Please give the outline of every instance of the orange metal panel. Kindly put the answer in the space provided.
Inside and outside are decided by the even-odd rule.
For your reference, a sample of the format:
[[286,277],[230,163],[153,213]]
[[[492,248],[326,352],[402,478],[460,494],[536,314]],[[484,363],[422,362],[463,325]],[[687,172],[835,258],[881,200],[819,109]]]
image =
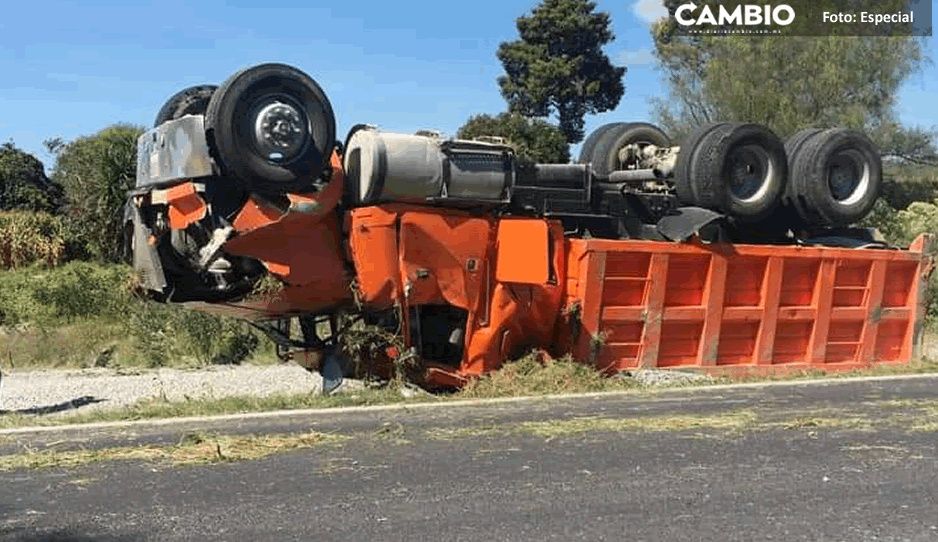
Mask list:
[[351,210],[348,231],[350,253],[356,269],[357,292],[362,303],[370,308],[379,309],[388,308],[398,301],[403,291],[400,274],[398,270],[398,225],[399,213],[375,206]]
[[722,255],[715,254],[711,257],[709,273],[702,297],[704,313],[703,317],[704,321],[698,356],[703,365],[713,365],[717,363],[720,343],[723,314],[723,305],[725,296],[728,267],[727,259]]
[[208,208],[205,202],[197,193],[195,186],[191,181],[167,189],[166,196],[170,228],[177,230],[182,230],[205,217]]
[[813,306],[815,310],[815,316],[814,325],[810,339],[808,351],[809,361],[815,363],[824,363],[826,354],[828,334],[830,327],[831,310],[834,298],[834,292],[835,274],[837,261],[824,258],[821,262],[813,295]]
[[764,277],[762,283],[760,311],[758,318],[760,325],[754,353],[755,355],[754,362],[759,365],[771,364],[775,344],[784,265],[783,258],[776,256],[768,259]]
[[864,309],[865,314],[863,315],[864,327],[862,333],[859,361],[874,361],[875,348],[882,311],[882,303],[886,280],[887,262],[883,261],[873,261],[871,265],[868,282],[869,294]]
[[[662,343],[662,330],[663,310],[666,294],[669,259],[669,254],[655,254],[651,256],[648,274],[648,293],[646,302],[645,325],[640,363],[641,367],[653,367],[657,365]],[[676,339],[676,337],[669,337],[668,340]]]
[[570,276],[577,279],[568,284],[567,301],[581,304],[580,335],[573,350],[577,358],[593,360],[609,371],[641,366],[700,368],[715,372],[789,371],[813,368],[848,371],[877,362],[898,363],[911,361],[921,315],[921,288],[932,262],[921,252],[927,244],[922,240],[906,251],[817,247],[793,247],[691,243],[673,244],[649,241],[568,240]]
[[528,219],[504,219],[499,221],[496,240],[496,255],[495,280],[501,282],[528,284],[546,284],[550,277],[550,244],[548,236],[548,222]]

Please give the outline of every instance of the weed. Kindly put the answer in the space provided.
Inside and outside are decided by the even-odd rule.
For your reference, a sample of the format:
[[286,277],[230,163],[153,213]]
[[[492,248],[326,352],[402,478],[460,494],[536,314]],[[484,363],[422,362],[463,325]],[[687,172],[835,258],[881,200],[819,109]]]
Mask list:
[[540,353],[534,352],[518,360],[505,364],[500,370],[489,373],[469,382],[458,394],[462,398],[475,398],[536,395],[588,392],[613,391],[634,388],[638,385],[628,379],[610,378],[590,366],[575,362],[569,357],[554,360],[546,359]]

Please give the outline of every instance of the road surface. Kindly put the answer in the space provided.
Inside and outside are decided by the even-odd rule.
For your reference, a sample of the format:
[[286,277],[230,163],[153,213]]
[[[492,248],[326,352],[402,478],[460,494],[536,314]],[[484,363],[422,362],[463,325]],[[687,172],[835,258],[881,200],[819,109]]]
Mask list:
[[669,391],[652,394],[531,401],[472,406],[369,410],[153,426],[113,427],[57,433],[0,434],[0,454],[19,453],[25,445],[37,449],[171,443],[193,429],[228,434],[293,433],[314,430],[348,437],[340,443],[281,453],[256,461],[187,466],[109,460],[69,469],[57,468],[0,473],[0,536],[15,540],[427,540],[938,540],[938,377],[918,378]]

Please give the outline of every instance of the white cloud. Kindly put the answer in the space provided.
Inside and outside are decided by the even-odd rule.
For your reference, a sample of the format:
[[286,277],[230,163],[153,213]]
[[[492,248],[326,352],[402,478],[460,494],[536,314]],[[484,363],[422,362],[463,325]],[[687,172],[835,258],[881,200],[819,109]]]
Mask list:
[[669,16],[669,14],[662,1],[663,0],[636,0],[632,7],[634,14],[640,19],[648,23],[652,23],[661,18]]
[[625,50],[618,52],[615,56],[615,63],[619,65],[629,66],[648,65],[654,64],[657,61],[652,50],[648,48],[641,48],[643,49],[629,50]]

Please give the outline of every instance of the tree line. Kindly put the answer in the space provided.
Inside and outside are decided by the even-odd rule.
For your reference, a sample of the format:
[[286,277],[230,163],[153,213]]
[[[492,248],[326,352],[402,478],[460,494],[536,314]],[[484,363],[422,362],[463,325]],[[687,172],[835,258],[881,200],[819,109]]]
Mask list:
[[[684,35],[677,31],[673,18],[663,18],[651,26],[655,55],[667,86],[667,94],[654,102],[656,120],[678,141],[696,125],[717,120],[757,122],[768,126],[784,137],[807,126],[842,126],[864,130],[881,147],[887,166],[886,202],[894,209],[903,209],[915,200],[933,201],[937,195],[934,168],[937,160],[933,133],[922,128],[902,126],[895,111],[898,88],[927,61],[921,39],[912,37],[767,37]],[[614,40],[609,13],[600,12],[590,0],[544,0],[516,20],[517,38],[501,44],[495,53],[505,72],[496,82],[505,100],[505,111],[474,114],[457,130],[457,137],[498,136],[505,138],[523,159],[542,162],[569,162],[570,147],[583,139],[586,116],[616,109],[626,97],[627,67],[615,65],[604,50]],[[0,210],[40,214],[67,223],[66,256],[112,263],[120,258],[121,206],[135,176],[135,140],[144,128],[120,123],[69,142],[50,140],[46,144],[56,161],[48,178],[40,161],[7,142],[0,147]],[[665,6],[673,13],[680,0],[665,0]],[[3,250],[4,228],[0,226],[0,254]]]

